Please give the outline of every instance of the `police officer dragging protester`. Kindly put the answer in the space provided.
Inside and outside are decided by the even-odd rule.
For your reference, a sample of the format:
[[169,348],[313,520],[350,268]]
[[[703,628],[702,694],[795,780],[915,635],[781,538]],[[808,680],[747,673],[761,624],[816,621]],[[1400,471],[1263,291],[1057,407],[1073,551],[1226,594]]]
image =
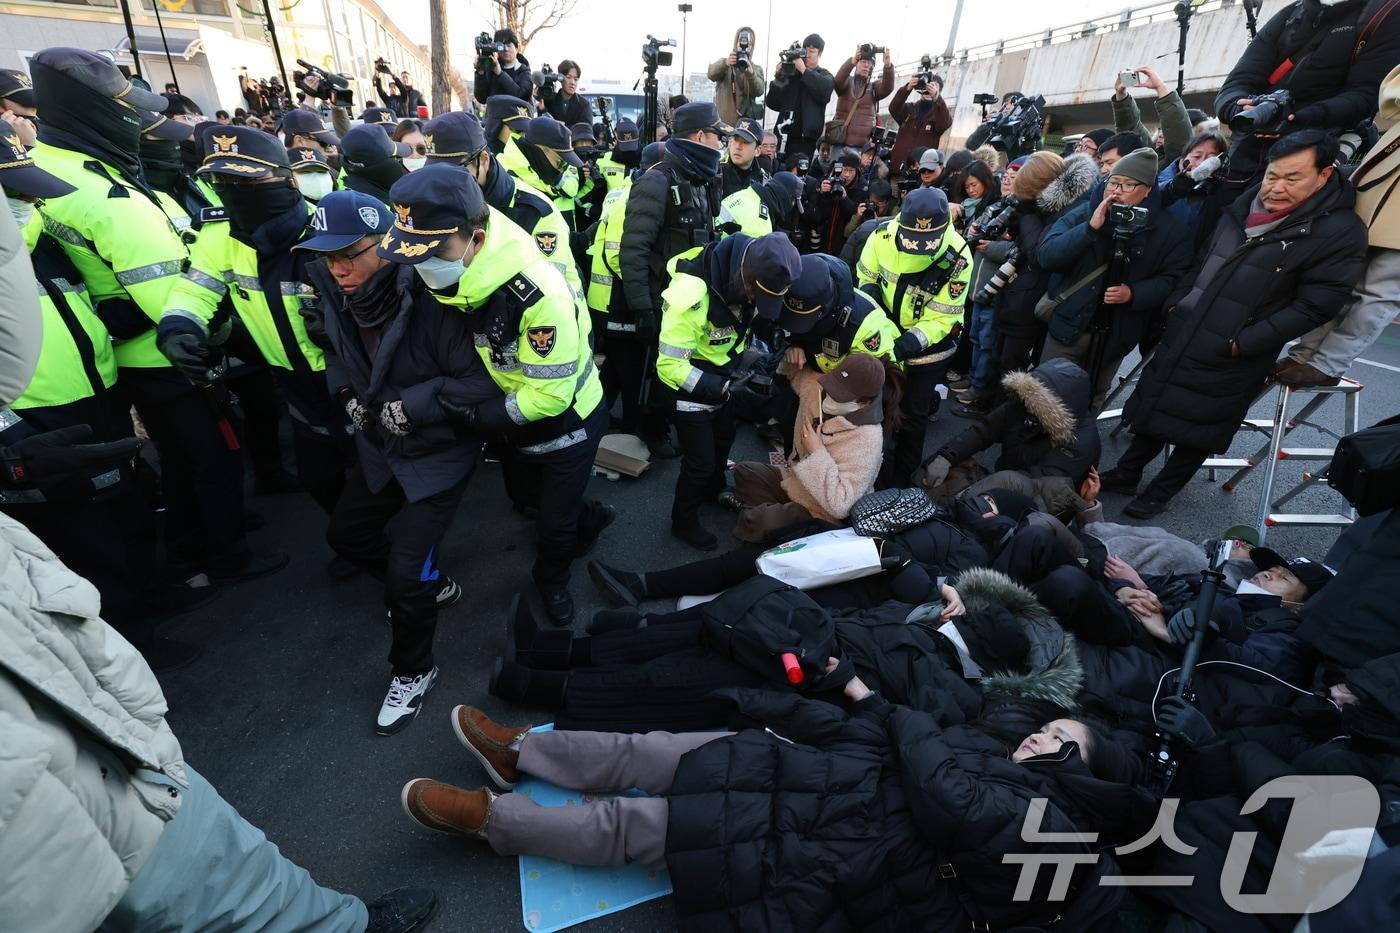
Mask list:
[[792,172],[779,172],[757,184],[744,187],[725,198],[721,203],[717,224],[721,233],[740,231],[752,236],[762,236],[775,230],[790,233],[796,231],[803,208],[802,196],[804,188],[802,181]]
[[213,591],[160,585],[153,577],[156,538],[144,514],[131,463],[141,443],[134,438],[127,402],[117,389],[118,370],[108,330],[94,311],[80,276],[57,241],[42,231],[42,220],[35,211],[37,201],[69,195],[75,188],[37,167],[14,134],[0,140],[0,180],[37,280],[42,349],[29,384],[9,407],[0,408],[0,510],[26,525],[73,570],[88,579],[100,592],[104,617],[140,650],[154,669],[166,670],[186,664],[200,654],[195,646],[155,636],[153,613],[190,608]]
[[298,477],[311,496],[328,513],[334,509],[345,480],[350,445],[344,413],[332,402],[325,383],[325,358],[316,326],[310,333],[302,309],[315,301],[312,289],[302,281],[309,256],[291,249],[308,235],[313,209],[294,185],[287,152],[276,138],[251,127],[229,126],[208,129],[212,148],[199,172],[213,178],[224,207],[206,209],[204,223],[191,250],[187,269],[168,295],[157,335],[160,349],[196,386],[210,383],[223,365],[223,344],[235,323],[219,311],[225,298],[272,372],[289,412]]
[[399,181],[392,192],[396,219],[378,250],[386,260],[413,266],[439,302],[459,309],[473,320],[477,353],[505,396],[486,403],[457,398],[446,390],[438,396],[443,408],[461,427],[504,438],[502,471],[509,494],[518,509],[533,508],[537,512],[538,552],[532,575],[549,617],[560,626],[572,622],[574,606],[568,588],[570,564],[615,517],[612,508],[584,499],[592,463],[608,420],[590,346],[588,318],[560,273],[541,256],[534,239],[500,213],[488,207],[474,178],[465,169],[434,163]]
[[187,580],[206,573],[211,582],[233,582],[278,570],[288,561],[284,553],[255,557],[244,536],[242,466],[237,437],[227,417],[223,389],[198,389],[172,367],[156,345],[156,328],[187,258],[186,248],[164,203],[143,182],[139,162],[140,120],[133,107],[159,112],[165,99],[134,86],[104,57],[80,49],[50,48],[30,59],[36,98],[45,115],[34,157],[37,165],[74,186],[75,192],[48,202],[42,211],[46,229],[60,242],[83,280],[95,310],[112,336],[121,385],[130,396],[160,457],[167,554],[171,565]]
[[438,568],[439,549],[481,455],[482,438],[451,423],[438,401],[438,393],[448,391],[465,402],[484,402],[501,396],[474,350],[472,318],[438,302],[411,268],[387,261],[375,249],[392,222],[392,213],[370,196],[342,190],[325,196],[313,217],[311,236],[294,247],[298,254],[313,259],[305,268],[327,344],[326,379],[332,396],[353,420],[357,460],[329,523],[327,539],[335,552],[383,581],[391,631],[391,682],[375,723],[379,734],[392,734],[413,720],[438,674],[432,647],[438,611],[460,598],[461,588]]
[[786,361],[794,366],[811,368],[823,373],[832,372],[850,353],[862,353],[895,361],[895,347],[901,332],[868,294],[853,287],[849,267],[841,259],[825,254],[806,254],[801,258],[801,274],[784,297],[779,326],[787,335]]
[[583,289],[570,247],[570,229],[555,205],[543,195],[516,181],[489,150],[483,128],[474,115],[462,112],[449,112],[426,122],[423,127],[428,162],[461,166],[471,173],[478,183],[488,205],[502,213],[532,237],[541,254],[559,270],[577,296],[582,296]]
[[700,505],[724,492],[727,461],[736,430],[730,402],[742,392],[751,374],[736,371],[756,324],[775,325],[783,306],[783,296],[801,272],[797,249],[783,233],[754,239],[737,233],[709,246],[679,254],[671,263],[673,277],[662,297],[662,316],[656,369],[660,378],[676,392],[675,419],[683,457],[672,507],[672,534],[700,550],[715,550],[718,539],[702,526],[699,516]]
[[[608,354],[618,373],[621,393],[639,399],[647,398],[641,418],[640,433],[654,457],[674,457],[660,399],[645,384],[653,371],[661,295],[670,279],[669,263],[678,253],[708,244],[715,238],[714,219],[720,206],[716,184],[723,141],[731,128],[721,122],[714,104],[697,102],[683,105],[674,114],[672,135],[666,140],[661,162],[634,179],[628,198],[619,243],[619,266],[625,307],[615,306],[609,313]],[[632,326],[633,332],[613,331],[612,326]]]
[[948,198],[939,188],[920,188],[906,195],[898,215],[882,223],[870,236],[860,256],[855,274],[859,288],[875,299],[901,332],[894,346],[894,358],[905,365],[907,384],[902,407],[903,421],[896,436],[894,453],[882,468],[879,488],[906,485],[921,460],[928,418],[938,400],[937,390],[956,346],[971,276],[970,250],[949,222]]

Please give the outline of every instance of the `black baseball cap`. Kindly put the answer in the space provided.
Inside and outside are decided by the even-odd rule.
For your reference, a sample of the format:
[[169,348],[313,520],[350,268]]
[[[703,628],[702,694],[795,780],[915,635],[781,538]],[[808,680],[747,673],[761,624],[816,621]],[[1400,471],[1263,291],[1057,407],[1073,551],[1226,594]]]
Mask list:
[[365,236],[386,234],[390,228],[393,216],[380,200],[372,196],[352,190],[336,190],[319,199],[311,224],[312,236],[292,247],[295,250],[318,252],[337,252],[352,245]]
[[0,136],[0,185],[20,195],[33,198],[59,198],[76,190],[73,186],[37,166],[15,133]]
[[761,122],[752,118],[744,117],[736,121],[733,130],[733,134],[757,145],[762,142],[764,131]]
[[320,117],[312,112],[298,108],[284,114],[281,121],[281,130],[288,141],[293,134],[311,137],[323,145],[341,146],[340,136],[326,129]]
[[311,147],[288,147],[288,159],[293,170],[316,169],[329,172],[330,166],[321,152]]
[[191,138],[195,129],[193,125],[177,120],[173,120],[162,114],[151,113],[147,111],[136,110],[138,117],[141,121],[141,130],[143,135],[150,135],[169,141],[179,143]]
[[340,148],[343,162],[350,168],[365,168],[381,164],[396,156],[403,157],[410,153],[410,148],[389,138],[383,131],[372,124],[363,124],[353,127],[343,138]]
[[524,133],[524,142],[542,149],[551,149],[568,164],[578,168],[583,166],[582,159],[573,152],[570,132],[562,123],[550,117],[537,117],[529,121]]
[[393,262],[415,265],[435,255],[450,236],[462,230],[472,218],[483,216],[486,211],[484,196],[474,177],[464,167],[436,162],[400,178],[389,191],[395,217],[377,251],[380,256]]
[[487,142],[482,125],[474,114],[455,111],[439,115],[426,122],[422,127],[426,156],[430,163],[436,161],[460,162],[469,158],[473,158],[486,148]]
[[1324,564],[1300,556],[1289,560],[1282,557],[1278,552],[1266,547],[1254,547],[1249,552],[1250,559],[1259,571],[1265,571],[1281,566],[1289,570],[1306,587],[1309,597],[1315,595],[1335,576],[1335,572]]
[[754,278],[756,289],[755,305],[758,316],[773,322],[777,320],[783,308],[784,297],[801,274],[801,256],[786,233],[771,233],[751,240],[744,247],[742,265],[745,271]]
[[794,335],[802,334],[811,330],[822,316],[822,310],[832,305],[837,298],[837,291],[828,265],[821,254],[807,254],[800,258],[800,274],[783,297],[783,308],[780,323],[783,329]]
[[393,112],[386,108],[372,107],[364,110],[359,118],[364,124],[385,125],[396,126],[398,121]]
[[917,255],[933,255],[939,250],[949,219],[948,200],[943,191],[937,188],[919,188],[908,193],[904,199],[896,221],[896,245],[900,252]]
[[721,119],[716,106],[711,102],[691,102],[681,106],[674,112],[672,135],[679,137],[686,137],[698,131],[711,130],[722,136],[728,136],[734,130]]
[[598,139],[594,133],[592,125],[586,122],[581,122],[573,125],[570,129],[571,138],[574,143],[584,140],[596,144]]
[[67,47],[52,47],[36,53],[30,60],[32,69],[41,89],[45,82],[46,70],[60,73],[100,94],[138,108],[157,113],[163,112],[168,105],[165,98],[133,83],[107,58],[89,50]]
[[637,124],[629,118],[623,118],[618,121],[615,126],[615,135],[619,142],[634,141],[639,140],[639,130]]
[[12,69],[0,69],[0,99],[7,99],[22,107],[32,108],[36,106],[31,79],[25,71]]
[[215,124],[203,138],[209,145],[209,152],[196,174],[201,175],[215,174],[241,178],[256,179],[265,178],[283,169],[290,176],[291,167],[287,152],[279,140],[261,130],[246,126],[222,126]]

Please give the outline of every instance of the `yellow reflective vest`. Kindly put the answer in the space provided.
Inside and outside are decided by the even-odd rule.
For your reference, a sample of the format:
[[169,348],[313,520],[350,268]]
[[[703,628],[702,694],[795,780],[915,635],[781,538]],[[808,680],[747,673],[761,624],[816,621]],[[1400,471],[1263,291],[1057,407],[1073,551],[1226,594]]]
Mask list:
[[902,333],[896,347],[896,358],[914,365],[944,358],[941,353],[929,354],[929,350],[944,341],[961,322],[972,273],[971,254],[963,238],[948,225],[935,255],[919,255],[901,252],[896,242],[900,232],[897,216],[880,224],[868,239],[857,263],[856,278],[858,287],[877,301]]

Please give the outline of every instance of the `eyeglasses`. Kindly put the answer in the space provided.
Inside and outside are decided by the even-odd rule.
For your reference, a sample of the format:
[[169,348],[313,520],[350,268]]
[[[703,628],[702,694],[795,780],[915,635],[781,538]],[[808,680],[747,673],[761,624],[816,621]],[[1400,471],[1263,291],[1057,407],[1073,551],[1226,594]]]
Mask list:
[[1127,192],[1132,191],[1140,187],[1147,187],[1143,184],[1135,181],[1109,181],[1105,189],[1110,192],[1116,191]]
[[372,243],[352,254],[338,252],[336,253],[330,253],[325,256],[325,261],[328,267],[332,267],[338,265],[351,265],[361,256],[378,245],[377,241]]
[[416,144],[411,147],[414,153],[420,156],[426,156],[427,152],[426,144]]

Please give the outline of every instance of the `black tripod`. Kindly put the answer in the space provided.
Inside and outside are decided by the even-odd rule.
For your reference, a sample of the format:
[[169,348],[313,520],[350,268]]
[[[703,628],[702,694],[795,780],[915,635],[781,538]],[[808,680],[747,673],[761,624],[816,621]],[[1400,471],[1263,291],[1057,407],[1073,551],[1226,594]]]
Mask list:
[[603,128],[602,135],[603,137],[602,142],[606,145],[611,146],[614,141],[614,133],[612,121],[609,115],[607,105],[600,99],[595,99]]
[[646,66],[643,78],[643,111],[641,133],[641,142],[645,145],[656,141],[656,131],[659,119],[658,83],[656,77],[657,65],[655,61],[649,61]]
[[1113,254],[1105,272],[1104,284],[1091,323],[1091,338],[1086,357],[1086,369],[1089,375],[1091,390],[1091,398],[1097,395],[1097,388],[1101,372],[1105,364],[1108,350],[1114,328],[1114,312],[1105,300],[1107,288],[1122,284],[1131,232],[1115,228],[1113,235]]

